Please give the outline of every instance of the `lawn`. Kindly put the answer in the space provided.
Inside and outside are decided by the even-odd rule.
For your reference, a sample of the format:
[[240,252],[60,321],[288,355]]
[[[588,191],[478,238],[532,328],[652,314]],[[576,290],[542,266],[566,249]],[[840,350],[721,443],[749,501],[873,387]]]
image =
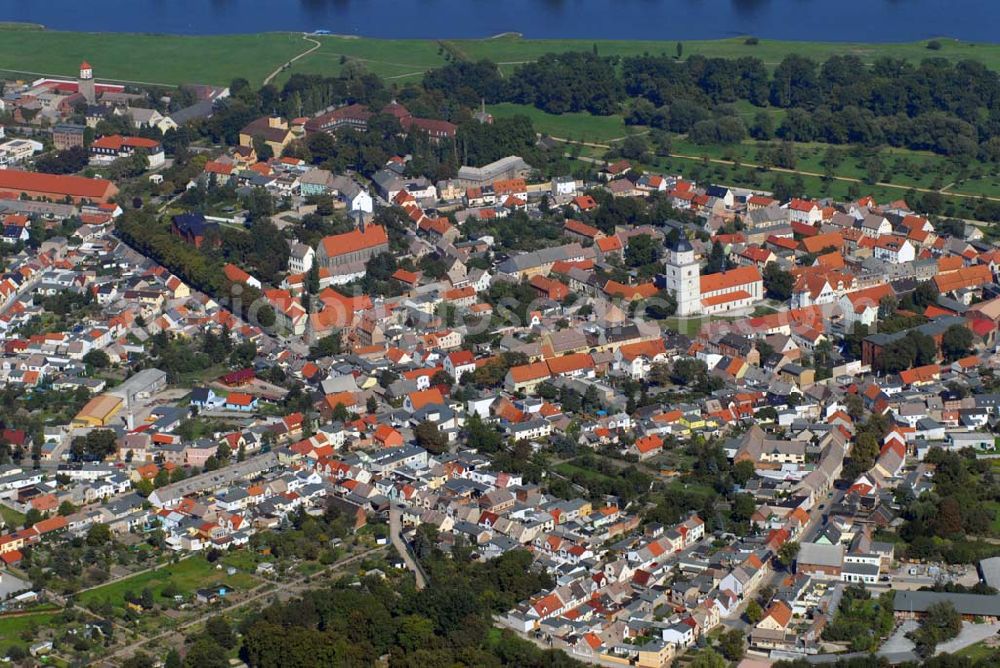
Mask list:
[[697,334],[705,324],[720,320],[727,320],[728,318],[717,316],[691,316],[687,317],[671,316],[660,321],[661,328],[668,329],[689,336],[693,336]]
[[991,528],[994,535],[996,536],[1000,536],[1000,502],[994,501],[989,501],[984,504],[986,508],[993,511],[994,517]]
[[573,479],[575,475],[579,480],[587,482],[605,482],[613,478],[593,469],[587,468],[568,462],[559,463],[553,468],[559,473],[568,478]]
[[[258,85],[266,75],[311,46],[299,33],[194,36],[117,33],[84,33],[35,29],[22,25],[0,24],[0,62],[5,70],[30,78],[39,74],[75,76],[79,63],[85,59],[94,65],[98,78],[169,84],[193,82],[225,85],[240,75]],[[279,85],[293,72],[332,74],[340,71],[342,60],[354,59],[377,75],[402,82],[417,79],[425,70],[445,64],[447,58],[475,60],[487,58],[499,63],[504,74],[510,74],[517,64],[532,61],[547,53],[596,49],[600,55],[633,56],[650,53],[676,55],[676,41],[531,40],[513,36],[476,40],[391,40],[342,36],[320,36],[321,47],[278,75]],[[932,56],[950,60],[975,59],[994,69],[1000,69],[1000,44],[973,44],[940,38],[941,50],[929,51],[924,42],[878,44],[760,40],[756,45],[747,45],[744,38],[683,42],[683,57],[695,54],[716,57],[756,56],[773,68],[784,56],[796,52],[820,61],[836,54],[856,54],[868,63],[884,55],[916,62]]]
[[161,594],[168,583],[173,583],[179,590],[182,595],[191,596],[197,589],[218,584],[227,584],[239,591],[245,591],[256,585],[257,579],[247,573],[238,572],[230,577],[224,570],[217,570],[215,565],[209,563],[201,556],[188,558],[178,563],[111,583],[85,592],[79,596],[79,600],[83,605],[103,601],[110,601],[114,607],[124,607],[124,594],[128,591],[138,594],[145,588],[151,589],[157,602],[163,602]]
[[251,573],[255,573],[258,564],[268,560],[258,553],[247,549],[229,551],[220,561],[226,566],[231,566],[241,571]]
[[982,665],[989,665],[985,662],[1000,655],[997,649],[989,647],[985,644],[985,641],[982,641],[966,647],[958,651],[955,655],[965,658]]
[[7,528],[20,528],[24,526],[25,519],[25,515],[4,504],[0,503],[0,517],[2,517],[4,524]]
[[300,35],[288,33],[200,36],[156,35],[113,33],[81,33],[44,30],[18,30],[0,29],[0,67],[6,73],[23,74],[25,79],[32,79],[41,74],[75,77],[83,59],[91,63],[99,80],[122,80],[163,84],[198,83],[228,85],[235,77],[244,77],[258,86],[267,74],[310,46]]
[[503,103],[489,106],[488,111],[499,118],[521,115],[528,116],[532,121],[536,131],[555,137],[595,143],[604,143],[627,136],[628,131],[621,115],[603,116],[595,116],[585,112],[558,114],[550,114],[529,105]]
[[24,647],[29,645],[20,639],[20,633],[32,626],[40,628],[50,626],[53,620],[59,612],[58,610],[46,610],[46,611],[15,616],[0,616],[0,646],[5,649],[14,643]]
[[363,65],[366,70],[386,79],[403,83],[418,81],[424,71],[445,65],[444,48],[433,40],[387,40],[341,36],[314,37],[323,44],[319,49],[294,63],[277,78],[281,83],[294,73],[304,73],[333,75],[339,72],[344,62],[354,61]]

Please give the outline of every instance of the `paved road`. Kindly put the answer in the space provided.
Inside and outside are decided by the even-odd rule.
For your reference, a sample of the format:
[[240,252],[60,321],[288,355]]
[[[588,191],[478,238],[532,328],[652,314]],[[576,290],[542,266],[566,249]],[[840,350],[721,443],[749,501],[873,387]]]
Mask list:
[[[805,528],[795,540],[800,543],[813,541],[823,526],[822,520],[824,512],[840,501],[843,495],[842,491],[834,489],[830,494],[819,501],[810,512],[809,519]],[[722,620],[722,624],[728,628],[738,628],[749,634],[750,626],[743,619],[742,615],[750,600],[755,598],[751,595],[747,595],[737,608],[734,615]],[[776,589],[781,580],[787,576],[789,572],[782,570],[772,570],[757,590],[769,585]]]
[[968,646],[982,641],[1000,632],[1000,624],[996,623],[992,624],[979,624],[964,622],[960,634],[955,638],[940,644],[936,650],[936,654],[947,653],[954,653]]
[[426,587],[426,579],[423,570],[413,557],[408,547],[402,537],[401,512],[399,508],[394,507],[390,509],[390,536],[393,545],[409,569],[414,573],[416,581],[416,587],[419,591]]

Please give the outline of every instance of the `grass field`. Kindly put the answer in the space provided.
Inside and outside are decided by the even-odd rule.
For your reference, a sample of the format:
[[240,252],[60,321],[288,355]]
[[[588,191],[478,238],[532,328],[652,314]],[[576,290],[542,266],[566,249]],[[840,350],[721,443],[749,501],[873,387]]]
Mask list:
[[569,478],[576,476],[582,481],[589,482],[603,483],[613,479],[610,476],[593,469],[583,467],[571,462],[564,462],[556,465],[554,468],[557,472]]
[[0,516],[3,520],[6,527],[10,529],[23,527],[25,520],[25,515],[4,504],[0,504]]
[[[27,78],[41,74],[75,76],[79,63],[86,58],[94,67],[98,78],[169,84],[188,82],[226,84],[239,75],[258,85],[267,74],[312,46],[297,33],[191,36],[114,33],[82,33],[46,30],[31,26],[0,23],[0,67],[9,72],[21,72]],[[293,64],[278,77],[279,84],[294,72],[334,74],[340,70],[342,57],[363,63],[368,70],[393,81],[407,82],[428,69],[442,65],[447,57],[474,60],[485,58],[498,62],[506,75],[518,65],[552,52],[597,50],[600,55],[634,56],[648,53],[676,55],[676,41],[530,40],[512,36],[475,40],[388,40],[342,36],[321,36],[321,48]],[[1000,69],[1000,44],[975,44],[940,38],[941,50],[929,51],[925,42],[876,44],[761,40],[755,45],[747,45],[743,37],[718,40],[683,41],[683,57],[695,54],[724,57],[756,56],[772,68],[788,53],[798,53],[820,60],[836,54],[855,54],[868,62],[885,55],[917,62],[930,56],[952,60],[975,59],[994,69]]]
[[606,142],[626,136],[628,132],[621,115],[603,116],[595,116],[585,112],[580,113],[550,114],[529,105],[503,103],[489,106],[488,111],[499,118],[521,115],[530,117],[537,132],[561,138],[598,143]]
[[[340,71],[343,61],[349,60],[361,63],[367,70],[384,78],[390,82],[397,81],[401,83],[417,80],[425,71],[445,64],[445,52],[441,45],[431,40],[391,40],[330,36],[314,37],[323,45],[314,52],[296,62],[279,76],[277,81],[282,82],[294,73],[303,73],[333,75]],[[303,42],[303,49],[309,45]]]
[[[946,194],[1000,197],[1000,174],[990,172],[991,165],[974,163],[968,167],[960,167],[946,158],[929,152],[887,147],[867,149],[849,145],[832,146],[840,156],[840,161],[833,170],[834,176],[862,181],[868,177],[867,160],[875,153],[883,165],[880,185],[852,184],[847,181],[825,181],[821,175],[825,173],[824,159],[831,145],[819,143],[795,143],[794,149],[796,156],[795,171],[801,172],[810,196],[847,196],[853,188],[881,199],[900,199],[911,188],[936,190],[946,188]],[[777,172],[749,177],[747,165],[761,164],[761,153],[771,142],[748,140],[736,145],[699,145],[680,137],[672,141],[672,158],[655,162],[648,167],[685,174],[702,174],[702,178],[708,177],[699,166],[705,159],[735,161],[737,165],[710,164],[713,178],[728,184],[770,189]],[[633,133],[644,133],[646,128],[626,126],[620,115],[601,117],[583,113],[549,114],[528,105],[506,103],[490,106],[489,111],[500,118],[519,114],[529,116],[538,132],[573,141],[608,145]],[[783,118],[784,110],[760,108],[742,102],[735,105],[739,114],[749,122],[759,112],[773,114],[776,125]],[[585,146],[582,156],[601,158],[605,149]],[[785,174],[786,180],[794,176]]]
[[83,605],[108,600],[114,607],[124,607],[124,594],[128,591],[138,594],[145,588],[151,589],[157,602],[164,602],[161,594],[168,583],[173,583],[185,597],[192,595],[197,589],[218,584],[226,584],[242,592],[254,586],[259,581],[249,574],[238,572],[230,577],[224,570],[217,570],[214,564],[210,564],[202,556],[188,558],[178,563],[111,583],[85,592],[79,596],[79,600]]
[[983,640],[960,650],[955,655],[966,658],[976,662],[983,662],[982,665],[987,665],[986,661],[990,659],[997,659],[1000,655],[1000,650],[988,647]]
[[48,609],[41,612],[16,616],[0,616],[0,647],[7,648],[12,645],[17,645],[25,647],[29,644],[20,639],[20,633],[29,628],[33,627],[42,628],[50,625],[60,611]]
[[994,519],[991,526],[993,534],[1000,537],[1000,503],[993,501],[989,501],[984,504],[986,508],[993,511],[994,515]]
[[204,36],[78,33],[42,30],[0,30],[0,68],[8,72],[22,72],[27,80],[40,74],[76,76],[81,61],[86,60],[94,66],[96,78],[166,84],[197,83],[226,85],[236,77],[243,77],[258,85],[268,73],[309,46],[299,35],[286,33]]

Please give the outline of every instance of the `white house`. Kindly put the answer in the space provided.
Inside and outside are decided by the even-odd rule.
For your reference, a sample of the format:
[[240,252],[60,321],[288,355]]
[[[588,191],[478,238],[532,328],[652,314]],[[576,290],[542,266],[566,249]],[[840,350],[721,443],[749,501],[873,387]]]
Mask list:
[[791,222],[798,222],[810,225],[814,225],[822,220],[822,210],[815,202],[799,199],[792,199],[787,206],[789,213]]
[[336,191],[338,197],[347,207],[350,212],[361,211],[367,213],[372,213],[373,209],[373,199],[368,191],[351,178],[344,176],[336,176],[331,181],[332,188]]
[[44,149],[44,145],[40,142],[33,140],[20,138],[16,138],[0,144],[0,166],[20,163],[26,160],[36,153],[40,152]]
[[873,253],[874,258],[896,264],[902,264],[914,261],[915,257],[915,249],[908,239],[900,236],[892,235],[885,235],[876,238]]

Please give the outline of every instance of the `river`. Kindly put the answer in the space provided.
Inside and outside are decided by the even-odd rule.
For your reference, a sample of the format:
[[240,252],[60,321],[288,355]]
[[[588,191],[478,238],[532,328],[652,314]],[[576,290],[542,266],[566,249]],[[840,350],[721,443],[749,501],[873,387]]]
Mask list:
[[759,0],[33,0],[0,0],[0,21],[35,22],[57,30],[207,34],[326,30],[336,33],[388,38],[475,38],[516,31],[530,38],[629,39],[705,39],[744,35],[787,40],[887,42],[912,41],[943,35],[973,42],[995,40],[1000,14],[1000,3],[995,0]]

